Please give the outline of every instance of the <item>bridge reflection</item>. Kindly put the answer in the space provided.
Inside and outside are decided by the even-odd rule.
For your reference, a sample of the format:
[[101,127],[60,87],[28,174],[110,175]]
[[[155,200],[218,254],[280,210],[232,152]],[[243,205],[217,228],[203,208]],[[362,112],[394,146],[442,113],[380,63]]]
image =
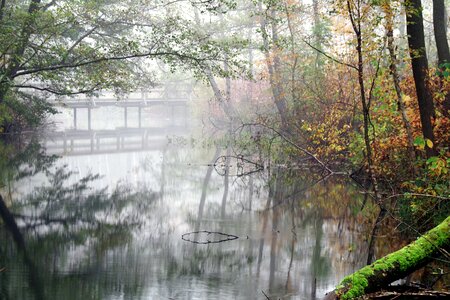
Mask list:
[[55,132],[47,134],[45,141],[45,145],[48,154],[52,154],[69,156],[93,154],[99,154],[121,152],[130,152],[161,149],[168,143],[168,136],[176,135],[174,136],[184,135],[188,133],[188,126],[181,126],[172,125],[165,127],[131,128],[121,128],[109,130],[67,130],[63,132]]

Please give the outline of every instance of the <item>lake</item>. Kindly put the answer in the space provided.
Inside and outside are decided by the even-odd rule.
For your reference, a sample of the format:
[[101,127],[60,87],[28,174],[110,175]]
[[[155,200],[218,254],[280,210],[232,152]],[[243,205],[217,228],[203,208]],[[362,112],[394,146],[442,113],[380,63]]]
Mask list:
[[236,154],[229,160],[223,159],[228,150],[209,139],[201,138],[203,129],[189,121],[182,109],[170,116],[150,110],[143,111],[141,129],[135,121],[137,112],[129,110],[129,120],[126,129],[120,117],[124,115],[120,107],[97,108],[93,113],[91,131],[86,128],[86,112],[79,110],[76,130],[73,121],[73,110],[65,109],[53,119],[55,125],[48,128],[41,138],[33,142],[6,165],[2,177],[2,195],[14,222],[0,222],[0,299],[274,299],[319,299],[346,275],[364,265],[367,257],[367,227],[358,216],[364,199],[357,188],[349,182],[337,179],[317,182],[312,174],[302,174],[277,165],[258,170],[259,166]]

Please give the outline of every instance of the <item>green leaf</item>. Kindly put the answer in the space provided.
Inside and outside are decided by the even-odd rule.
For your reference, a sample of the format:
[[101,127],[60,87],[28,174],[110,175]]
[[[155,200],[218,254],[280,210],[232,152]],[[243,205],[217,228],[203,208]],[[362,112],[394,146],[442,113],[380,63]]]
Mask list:
[[415,138],[413,144],[420,149],[424,149],[425,147],[425,141],[423,137],[418,136],[418,137]]
[[438,159],[439,158],[434,156],[432,157],[431,157],[426,161],[428,165],[429,164],[436,163]]

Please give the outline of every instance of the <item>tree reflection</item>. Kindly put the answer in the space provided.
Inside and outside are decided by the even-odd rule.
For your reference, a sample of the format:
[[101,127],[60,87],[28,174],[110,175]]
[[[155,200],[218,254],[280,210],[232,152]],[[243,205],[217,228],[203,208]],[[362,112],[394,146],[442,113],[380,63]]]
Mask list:
[[[42,182],[40,186],[21,194],[13,187],[4,202],[22,236],[24,252],[19,250],[19,243],[14,241],[12,230],[0,225],[0,270],[6,266],[6,271],[0,271],[0,299],[107,299],[115,296],[125,298],[169,298],[248,299],[263,298],[262,289],[273,299],[295,297],[309,298],[319,297],[325,286],[329,285],[335,272],[347,273],[349,262],[358,262],[364,255],[360,248],[350,254],[347,250],[354,241],[352,231],[358,228],[355,216],[362,205],[354,200],[360,195],[341,183],[319,183],[307,174],[303,176],[282,168],[266,173],[257,173],[239,179],[240,184],[230,181],[225,217],[222,217],[223,177],[214,175],[212,164],[220,152],[210,148],[202,152],[169,147],[140,159],[146,163],[145,175],[152,179],[139,185],[139,191],[119,183],[113,190],[98,186],[98,175],[86,174],[80,179],[71,169],[48,164],[44,169],[23,163],[9,174],[37,174]],[[241,238],[229,242],[197,246],[182,240],[181,234],[201,229],[233,234]],[[203,167],[198,167],[191,155],[197,156]],[[141,186],[153,185],[156,193]],[[154,161],[162,155],[162,166]],[[206,153],[210,156],[205,164]]]
[[[111,282],[100,281],[95,284],[85,285],[86,277],[96,278],[96,274],[102,269],[103,261],[111,250],[124,245],[130,241],[133,232],[143,221],[143,212],[148,211],[158,194],[152,191],[144,189],[133,193],[128,187],[118,184],[112,193],[108,193],[106,188],[95,188],[95,182],[100,176],[89,174],[78,180],[73,179],[75,172],[68,170],[67,166],[59,167],[51,166],[56,158],[46,156],[38,144],[30,144],[27,148],[10,159],[8,165],[8,170],[3,170],[2,179],[8,195],[7,201],[0,197],[0,234],[4,242],[0,243],[0,266],[7,271],[0,272],[0,299],[98,299],[103,294],[107,295],[110,285],[121,285],[123,282],[115,282],[113,277]],[[43,184],[22,197],[13,191],[11,180],[18,180],[39,174]],[[24,273],[28,277],[27,282],[21,279]],[[74,287],[81,287],[74,294]],[[118,275],[115,280],[121,280]]]

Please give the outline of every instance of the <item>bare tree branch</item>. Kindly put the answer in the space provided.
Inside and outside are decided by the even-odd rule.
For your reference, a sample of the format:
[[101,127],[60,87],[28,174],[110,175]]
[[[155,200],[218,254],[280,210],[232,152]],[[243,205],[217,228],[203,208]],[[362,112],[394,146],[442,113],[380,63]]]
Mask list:
[[40,87],[32,85],[14,85],[11,87],[16,88],[24,88],[33,89],[41,91],[49,92],[56,95],[62,95],[60,96],[67,95],[75,95],[88,93],[100,90],[101,86],[100,84],[96,84],[94,87],[87,89],[83,89],[76,91],[58,91],[58,90],[47,87]]
[[331,60],[339,64],[344,65],[353,69],[357,71],[358,69],[357,67],[351,64],[343,62],[331,56],[323,51],[312,45],[308,42],[306,40],[302,39],[302,41],[308,45],[310,47],[326,57]]
[[325,170],[330,174],[335,175],[348,175],[348,173],[344,172],[336,172],[332,170],[314,154],[305,148],[298,145],[278,130],[272,127],[265,124],[257,123],[245,123],[247,124],[243,124],[243,126],[261,126],[266,128],[269,129],[275,133],[289,144],[312,158]]
[[215,59],[214,57],[210,58],[200,58],[188,55],[175,52],[167,52],[151,52],[131,54],[121,56],[103,57],[86,61],[74,63],[61,64],[50,66],[44,66],[32,69],[20,71],[15,74],[11,77],[14,78],[21,76],[39,73],[39,72],[52,71],[60,70],[65,69],[77,68],[85,66],[99,63],[109,61],[116,61],[129,59],[143,57],[154,57],[165,56],[169,57],[171,56],[179,58],[183,60],[190,60],[195,62],[199,64],[204,61]]

